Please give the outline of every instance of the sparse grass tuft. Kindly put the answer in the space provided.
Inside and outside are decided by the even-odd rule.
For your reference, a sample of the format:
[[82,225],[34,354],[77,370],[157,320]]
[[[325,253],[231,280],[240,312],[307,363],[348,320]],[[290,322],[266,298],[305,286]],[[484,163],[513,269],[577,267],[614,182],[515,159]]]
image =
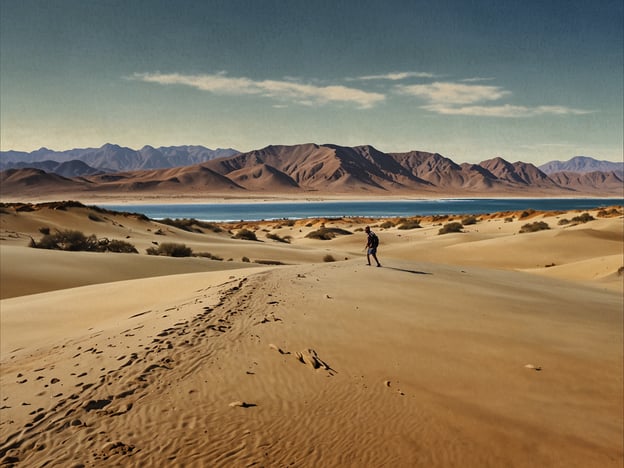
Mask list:
[[334,262],[336,261],[334,257],[332,255],[328,254],[324,256],[323,259],[324,262]]

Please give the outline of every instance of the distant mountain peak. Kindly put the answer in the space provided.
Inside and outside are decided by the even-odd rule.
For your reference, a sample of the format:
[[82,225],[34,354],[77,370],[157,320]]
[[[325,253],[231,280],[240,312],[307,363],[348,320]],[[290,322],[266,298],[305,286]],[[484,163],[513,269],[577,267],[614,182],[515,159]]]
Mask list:
[[552,161],[539,166],[539,169],[548,174],[560,172],[588,173],[591,172],[612,172],[610,171],[620,172],[624,171],[624,162],[615,162],[603,160],[599,160],[588,156],[576,156],[567,161]]

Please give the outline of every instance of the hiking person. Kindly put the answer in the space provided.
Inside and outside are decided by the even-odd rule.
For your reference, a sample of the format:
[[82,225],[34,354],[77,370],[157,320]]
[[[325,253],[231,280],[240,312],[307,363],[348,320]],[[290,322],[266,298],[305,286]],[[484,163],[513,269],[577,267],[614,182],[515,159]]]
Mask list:
[[377,248],[379,244],[379,239],[377,235],[372,231],[369,226],[365,226],[365,231],[367,234],[367,241],[366,245],[368,266],[372,265],[371,264],[370,257],[371,255],[376,262],[378,267],[382,267],[376,255],[377,251]]

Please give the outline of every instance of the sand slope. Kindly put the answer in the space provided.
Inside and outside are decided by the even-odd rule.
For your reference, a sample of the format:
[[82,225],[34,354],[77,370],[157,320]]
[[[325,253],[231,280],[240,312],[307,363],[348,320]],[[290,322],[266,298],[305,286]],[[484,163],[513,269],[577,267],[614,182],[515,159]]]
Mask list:
[[[388,220],[357,219],[281,221],[224,225],[222,231],[191,232],[126,215],[94,213],[82,206],[58,210],[46,207],[28,211],[5,211],[0,214],[0,459],[6,466],[204,466],[501,467],[620,467],[624,461],[624,306],[622,278],[624,236],[621,213],[585,223],[559,226],[558,221],[576,214],[535,213],[524,220],[518,213],[484,216],[458,234],[437,235],[440,227],[451,219],[423,219],[421,229],[403,230]],[[30,237],[39,238],[42,225],[55,229],[71,228],[134,242],[141,254],[125,254],[46,251],[27,247]],[[148,257],[143,249],[165,241],[185,243],[198,252],[211,252],[225,259]],[[381,268],[365,266],[363,225],[373,225],[381,240]],[[343,228],[352,233],[326,241],[305,237],[322,226]],[[522,224],[544,220],[551,230],[519,235]],[[259,242],[232,238],[242,227],[256,232]],[[290,264],[274,266],[252,263],[264,259]],[[290,239],[290,244],[269,238],[268,234]]]
[[[215,466],[321,466],[620,466],[622,459],[622,327],[621,296],[522,273],[393,261],[381,270],[353,262],[280,268],[255,274],[251,271],[171,276],[165,289],[160,278],[80,288],[70,294],[50,293],[3,301],[2,454],[27,467],[50,462],[59,465],[93,464]],[[45,338],[27,333],[29,322],[53,323],[50,314],[66,320],[57,329],[46,327]],[[295,353],[313,349],[328,368],[315,369],[298,361]],[[97,305],[103,296],[118,298],[105,305]]]

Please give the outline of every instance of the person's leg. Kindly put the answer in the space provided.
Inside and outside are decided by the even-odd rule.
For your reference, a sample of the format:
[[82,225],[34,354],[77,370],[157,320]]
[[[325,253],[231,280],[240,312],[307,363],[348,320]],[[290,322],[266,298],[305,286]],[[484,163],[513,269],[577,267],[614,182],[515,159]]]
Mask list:
[[370,252],[371,251],[367,250],[367,261],[369,266],[371,265],[370,258]]
[[[372,253],[373,257],[377,263],[377,266],[381,266],[381,262],[380,264],[378,259],[377,261],[377,249],[373,249]],[[370,260],[369,263],[368,261],[369,265],[370,265]]]

